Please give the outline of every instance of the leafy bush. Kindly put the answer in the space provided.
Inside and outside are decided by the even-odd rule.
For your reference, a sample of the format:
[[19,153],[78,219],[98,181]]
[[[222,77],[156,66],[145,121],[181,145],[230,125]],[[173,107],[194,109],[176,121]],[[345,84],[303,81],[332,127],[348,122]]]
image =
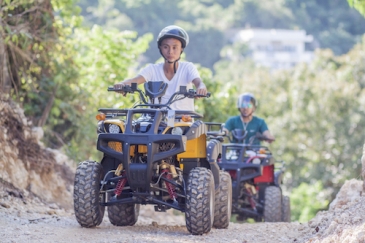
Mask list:
[[323,210],[327,209],[329,202],[326,198],[329,196],[323,191],[323,184],[319,181],[317,181],[312,185],[305,183],[301,183],[298,187],[293,189],[290,195],[291,203],[291,213],[292,221],[307,222],[315,216],[319,210]]

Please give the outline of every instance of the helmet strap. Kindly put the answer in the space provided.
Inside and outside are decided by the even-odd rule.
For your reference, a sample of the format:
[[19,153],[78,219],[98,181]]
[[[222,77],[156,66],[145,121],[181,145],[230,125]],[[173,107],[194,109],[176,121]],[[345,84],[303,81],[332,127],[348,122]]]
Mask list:
[[183,51],[182,50],[180,56],[177,60],[170,62],[172,61],[168,61],[162,53],[161,49],[159,47],[159,51],[162,57],[164,58],[165,62],[169,62],[167,63],[172,64],[173,62],[174,66],[174,73],[176,73],[176,64],[180,59],[181,55]]
[[174,73],[176,73],[176,63],[180,60],[180,56],[174,63]]

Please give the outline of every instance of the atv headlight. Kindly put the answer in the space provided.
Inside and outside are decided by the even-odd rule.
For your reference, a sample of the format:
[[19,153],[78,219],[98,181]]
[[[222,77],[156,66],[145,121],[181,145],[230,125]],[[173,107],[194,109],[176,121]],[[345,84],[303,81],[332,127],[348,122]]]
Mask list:
[[183,132],[182,128],[178,127],[174,127],[171,132],[171,134],[176,135],[182,135],[183,133]]
[[109,133],[120,133],[120,127],[119,126],[114,124],[110,124],[109,127]]

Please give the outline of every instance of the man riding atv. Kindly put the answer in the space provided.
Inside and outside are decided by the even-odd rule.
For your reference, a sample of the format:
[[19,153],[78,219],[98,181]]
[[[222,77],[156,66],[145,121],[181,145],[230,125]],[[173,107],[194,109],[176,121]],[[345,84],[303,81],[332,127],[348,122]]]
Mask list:
[[257,106],[256,98],[251,93],[244,93],[238,97],[237,105],[240,115],[231,117],[226,121],[223,129],[230,142],[222,145],[222,156],[219,165],[222,170],[226,171],[230,174],[232,181],[232,213],[238,216],[235,218],[239,221],[244,221],[250,218],[258,222],[264,221],[267,222],[290,222],[290,198],[283,195],[281,186],[285,169],[284,162],[281,162],[281,166],[277,167],[279,161],[276,161],[268,147],[260,145],[260,141],[266,141],[270,143],[275,140],[268,129],[266,122],[262,119],[253,115]]
[[[258,133],[261,133],[264,137],[268,139],[264,140],[270,143],[275,140],[274,136],[270,132],[266,123],[264,119],[258,117],[253,115],[257,107],[257,102],[253,94],[249,93],[245,93],[240,95],[237,101],[237,107],[241,115],[231,117],[227,120],[224,126],[224,131],[226,131],[226,135],[236,129],[248,132],[243,142],[246,144],[249,144],[251,139],[255,139],[252,141],[252,145],[260,145],[260,140],[253,137]],[[234,142],[239,142],[233,137]]]
[[[162,81],[168,84],[168,87],[165,94],[162,98],[161,103],[166,103],[173,94],[179,90],[180,86],[185,86],[189,89],[191,89],[193,83],[195,87],[197,95],[205,96],[208,93],[205,85],[201,79],[197,69],[193,63],[180,61],[180,56],[189,43],[189,37],[187,33],[183,28],[174,25],[170,25],[161,30],[158,36],[157,43],[160,53],[165,60],[164,63],[150,64],[141,70],[137,76],[133,78],[125,80],[123,82],[115,84],[114,88],[119,90],[124,86],[133,83],[141,84],[150,81]],[[170,105],[173,110],[187,110],[194,111],[194,99],[182,99]]]

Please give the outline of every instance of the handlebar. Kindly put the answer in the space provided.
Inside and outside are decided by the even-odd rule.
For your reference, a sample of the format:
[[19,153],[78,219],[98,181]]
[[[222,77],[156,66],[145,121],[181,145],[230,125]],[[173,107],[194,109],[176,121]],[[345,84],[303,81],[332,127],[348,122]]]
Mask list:
[[193,89],[186,90],[186,86],[181,86],[180,89],[180,91],[176,92],[172,95],[167,103],[167,104],[171,104],[180,99],[174,99],[176,98],[180,95],[181,96],[182,94],[183,98],[199,98],[204,97],[208,98],[212,95],[211,94],[209,91],[206,95],[201,95],[197,94],[195,90]]
[[114,91],[116,92],[121,91],[127,93],[131,93],[133,92],[130,86],[124,86],[120,89],[116,89],[112,86],[109,86],[107,91]]
[[[140,106],[147,106],[152,105],[158,107],[167,107],[176,101],[186,98],[199,98],[204,97],[208,98],[212,95],[209,92],[205,95],[201,95],[197,94],[195,90],[191,89],[187,90],[185,86],[180,86],[180,90],[174,93],[170,98],[166,104],[157,104],[159,105],[147,103],[146,97],[149,97],[152,101],[154,100],[154,96],[161,93],[160,88],[158,93],[151,93],[150,89],[146,90],[146,93],[143,93],[142,90],[138,89],[137,84],[138,83],[132,83],[131,86],[127,85],[123,86],[119,89],[114,88],[114,86],[110,86],[108,87],[108,91],[113,91],[117,92],[130,93],[138,92],[142,101],[142,105],[141,103]],[[162,86],[165,88],[167,87]]]
[[[231,131],[231,136],[233,137],[229,137],[229,139],[232,143],[234,139],[235,140],[239,141],[240,143],[244,141],[247,135],[247,131],[240,129],[235,129]],[[258,132],[257,133],[249,138],[248,144],[251,145],[252,145],[255,139],[257,139],[261,141],[266,141],[270,143],[276,140],[274,139],[272,139],[265,136]]]
[[276,140],[274,139],[272,139],[265,136],[261,134],[256,134],[256,137],[258,140],[272,142]]
[[115,92],[121,91],[127,93],[134,93],[134,91],[138,91],[137,84],[138,83],[132,83],[131,85],[127,85],[121,86],[123,87],[119,89],[115,89],[114,86],[110,86],[108,87],[108,91],[117,91]]
[[119,89],[114,88],[114,86],[110,86],[108,87],[108,91],[113,91],[117,92],[120,91],[126,93],[131,93],[138,92],[140,96],[140,97],[144,104],[146,104],[148,103],[145,98],[145,97],[140,89],[137,88],[137,83],[133,83],[130,85],[126,85]]
[[265,141],[270,142],[270,143],[275,141],[275,139],[272,139],[267,137],[263,137],[261,138],[257,138],[257,139]]

